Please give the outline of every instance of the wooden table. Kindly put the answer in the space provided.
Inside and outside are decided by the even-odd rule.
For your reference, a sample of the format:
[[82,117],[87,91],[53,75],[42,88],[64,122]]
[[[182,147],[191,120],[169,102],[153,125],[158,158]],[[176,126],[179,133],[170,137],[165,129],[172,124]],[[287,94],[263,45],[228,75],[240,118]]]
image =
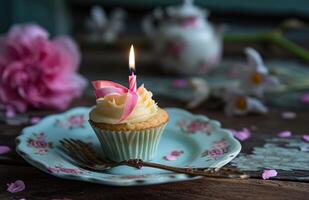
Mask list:
[[[247,180],[203,178],[199,180],[148,186],[128,187],[113,187],[83,182],[63,180],[44,173],[26,163],[23,159],[13,152],[0,157],[0,200],[27,198],[27,200],[46,199],[87,199],[91,200],[108,199],[182,199],[186,200],[193,199],[252,199],[256,200],[261,199],[308,199],[309,193],[309,183],[301,182],[295,179],[293,172],[280,172],[277,178],[283,180],[262,180],[259,172],[252,173],[253,177]],[[254,126],[253,136],[248,141],[242,142],[243,148],[242,152],[249,153],[254,146],[260,146],[264,143],[264,139],[274,136],[280,131],[285,129],[292,130],[294,134],[301,134],[305,131],[308,131],[308,125],[309,113],[305,112],[297,112],[297,120],[286,120],[281,118],[281,110],[272,109],[270,113],[265,116],[227,117],[222,112],[214,111],[208,111],[204,108],[200,108],[191,111],[195,113],[205,114],[211,118],[216,119],[222,122],[223,127],[235,129]],[[4,124],[0,124],[0,145],[8,145],[14,148],[14,139],[20,132],[23,127],[10,127]],[[6,183],[17,180],[18,179],[23,180],[26,185],[26,189],[20,193],[12,194],[6,191]],[[93,99],[89,97],[83,97],[72,106],[91,105]],[[168,99],[161,99],[160,106],[181,106],[181,103]],[[35,115],[45,115],[50,112],[36,112]],[[309,176],[309,171],[305,172],[298,172],[305,176]]]

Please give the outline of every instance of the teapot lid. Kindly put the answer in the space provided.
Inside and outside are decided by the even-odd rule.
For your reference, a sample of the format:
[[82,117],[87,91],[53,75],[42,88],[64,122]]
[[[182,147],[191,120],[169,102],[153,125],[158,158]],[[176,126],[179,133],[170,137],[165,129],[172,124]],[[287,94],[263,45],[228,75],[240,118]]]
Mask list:
[[171,6],[167,8],[167,12],[170,17],[178,18],[195,17],[203,17],[207,14],[208,14],[206,10],[201,9],[193,4],[193,0],[183,0],[183,2],[181,5],[175,6]]

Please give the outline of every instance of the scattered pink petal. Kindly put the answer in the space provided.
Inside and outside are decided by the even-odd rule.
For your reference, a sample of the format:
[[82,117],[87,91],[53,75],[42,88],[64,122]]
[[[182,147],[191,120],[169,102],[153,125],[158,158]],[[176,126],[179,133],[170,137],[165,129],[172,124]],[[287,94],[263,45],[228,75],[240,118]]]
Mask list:
[[295,112],[287,111],[285,112],[283,112],[281,116],[282,116],[283,119],[294,119],[298,116],[297,115]]
[[302,137],[304,141],[309,142],[309,135],[303,135],[303,137]]
[[168,161],[173,161],[177,160],[177,156],[176,156],[169,154],[165,156],[164,155],[164,159]]
[[18,199],[21,200],[26,200],[26,198],[20,198],[22,199]]
[[278,174],[276,170],[264,170],[263,175],[262,173],[262,178],[265,180],[270,178],[273,177],[277,176],[277,174]]
[[309,104],[309,93],[307,93],[303,94],[300,98],[300,101],[303,103]]
[[40,117],[32,117],[30,120],[31,125],[32,124],[35,124],[39,122],[41,119]]
[[278,132],[278,136],[282,138],[289,137],[292,135],[291,131],[283,131],[279,133]]
[[172,81],[172,86],[176,88],[184,88],[188,86],[188,81],[184,79],[177,79]]
[[251,131],[249,129],[245,128],[244,127],[241,131],[231,130],[231,131],[235,138],[236,138],[241,141],[244,141],[250,138],[251,136]]
[[16,114],[13,110],[9,109],[5,112],[6,119],[7,118],[12,118],[16,116]]
[[10,147],[6,146],[0,145],[0,154],[3,154],[7,153],[11,151]]
[[12,193],[16,193],[24,190],[25,189],[25,185],[23,181],[22,180],[18,180],[12,183],[8,183],[7,186],[8,186],[7,191]]

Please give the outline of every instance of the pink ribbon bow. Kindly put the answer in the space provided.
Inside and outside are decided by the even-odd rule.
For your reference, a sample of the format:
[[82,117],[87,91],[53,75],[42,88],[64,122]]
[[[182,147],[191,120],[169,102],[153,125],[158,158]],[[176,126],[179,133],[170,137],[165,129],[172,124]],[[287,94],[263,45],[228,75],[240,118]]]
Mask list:
[[99,80],[91,82],[94,88],[94,91],[97,99],[106,97],[110,95],[118,95],[127,94],[124,106],[123,112],[119,121],[120,122],[126,119],[132,112],[137,104],[138,97],[137,92],[130,88],[130,89],[127,88],[122,85],[115,83],[111,81]]

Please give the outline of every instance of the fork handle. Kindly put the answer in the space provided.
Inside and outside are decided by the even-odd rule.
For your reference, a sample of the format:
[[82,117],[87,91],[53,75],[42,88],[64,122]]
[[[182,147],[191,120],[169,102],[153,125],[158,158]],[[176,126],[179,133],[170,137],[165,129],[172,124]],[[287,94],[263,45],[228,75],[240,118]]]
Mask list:
[[215,177],[222,178],[248,178],[248,175],[237,170],[235,170],[231,168],[211,169],[207,170],[199,168],[183,168],[170,166],[158,164],[156,163],[150,163],[146,162],[145,161],[144,166],[151,167],[155,168],[162,169],[179,173],[190,174],[188,175],[199,176]]
[[165,165],[159,164],[158,163],[144,162],[142,160],[136,159],[132,159],[134,160],[127,160],[120,163],[133,167],[138,168],[144,167],[142,166],[166,170],[175,172],[180,173],[188,174],[194,176],[203,176],[221,178],[240,178],[245,179],[243,178],[248,178],[250,177],[246,174],[236,169],[223,167],[224,168],[219,169],[213,168],[206,169],[200,168],[184,168]]

